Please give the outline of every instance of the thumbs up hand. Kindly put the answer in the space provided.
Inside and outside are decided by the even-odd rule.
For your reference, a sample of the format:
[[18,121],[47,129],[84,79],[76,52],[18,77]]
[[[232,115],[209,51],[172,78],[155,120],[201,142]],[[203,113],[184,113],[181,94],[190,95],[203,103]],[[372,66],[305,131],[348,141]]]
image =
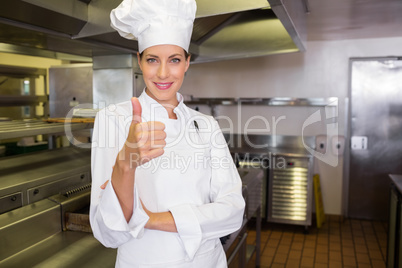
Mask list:
[[122,150],[119,154],[120,157],[124,156],[124,161],[129,161],[130,169],[134,169],[139,166],[163,154],[164,152],[166,133],[164,132],[165,126],[162,122],[155,121],[143,122],[141,118],[142,110],[141,104],[137,98],[133,97],[131,100],[133,109],[133,118],[130,127],[128,137]]

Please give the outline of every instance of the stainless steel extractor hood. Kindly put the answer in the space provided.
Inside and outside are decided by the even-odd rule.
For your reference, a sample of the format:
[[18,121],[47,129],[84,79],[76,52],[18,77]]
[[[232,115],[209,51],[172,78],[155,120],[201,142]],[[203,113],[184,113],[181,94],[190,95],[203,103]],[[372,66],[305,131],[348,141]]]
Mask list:
[[[0,12],[0,51],[33,54],[50,57],[61,58],[67,54],[91,58],[95,56],[133,53],[137,53],[137,42],[122,38],[110,26],[109,12],[119,4],[121,0],[65,0],[61,1],[47,0],[14,0],[12,1],[2,1]],[[306,27],[306,18],[305,14],[306,0],[240,0],[197,0],[197,12],[190,49],[193,56],[192,62],[201,62],[259,56],[282,53],[301,51],[305,51]]]

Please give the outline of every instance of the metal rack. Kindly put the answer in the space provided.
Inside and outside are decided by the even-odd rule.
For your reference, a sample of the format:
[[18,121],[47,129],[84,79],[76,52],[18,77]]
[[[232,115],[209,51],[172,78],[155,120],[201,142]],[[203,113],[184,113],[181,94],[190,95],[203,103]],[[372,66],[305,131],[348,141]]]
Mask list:
[[45,134],[50,134],[61,133],[65,132],[66,127],[67,128],[72,131],[82,130],[85,129],[89,129],[93,127],[93,123],[50,123],[40,120],[17,120],[11,121],[0,122],[0,140],[2,139],[17,138]]
[[338,107],[338,97],[322,98],[294,98],[286,97],[264,98],[195,98],[192,96],[186,96],[188,100],[185,100],[186,105],[194,106],[195,105],[205,105],[210,107],[212,116],[216,117],[216,107],[221,105],[226,106],[239,106],[243,105],[264,106],[289,106],[298,107],[302,106],[311,107]]
[[[32,118],[37,117],[35,106],[39,105],[44,107],[44,116],[48,115],[48,99],[46,83],[47,77],[47,73],[46,69],[42,69],[18,66],[0,65],[0,76],[2,77],[2,81],[0,81],[2,95],[0,95],[0,108],[5,107],[13,107],[11,111],[9,108],[1,110],[1,112],[11,117],[15,119],[24,118]],[[11,113],[17,113],[20,110],[16,110],[19,106],[30,106],[29,116],[26,114],[21,116],[15,117],[15,114],[10,116]],[[43,79],[43,93],[37,93],[35,79]],[[26,88],[22,86],[23,82],[25,86],[25,81],[30,85]],[[21,85],[16,86],[17,81],[21,81]],[[44,94],[42,95],[36,95],[38,94]]]
[[[271,170],[271,179],[269,183],[268,216],[268,221],[272,222],[289,224],[304,225],[306,230],[311,224],[311,208],[313,191],[312,178],[312,173],[313,159],[311,155],[307,156],[294,157],[290,157],[285,154],[282,155],[276,154],[275,159],[281,158],[286,159],[286,167],[273,167]],[[276,160],[274,161],[277,163],[280,161]]]

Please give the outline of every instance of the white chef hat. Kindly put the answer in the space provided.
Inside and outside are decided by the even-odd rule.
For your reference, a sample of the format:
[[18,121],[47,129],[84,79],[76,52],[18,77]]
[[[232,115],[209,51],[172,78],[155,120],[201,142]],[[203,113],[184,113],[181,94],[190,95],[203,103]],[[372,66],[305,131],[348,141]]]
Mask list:
[[128,39],[137,39],[139,46],[139,53],[143,52],[147,48],[155,45],[170,44],[180,46],[188,52],[196,10],[196,5],[195,0],[125,0],[116,8],[112,10],[110,15],[111,21],[111,26],[118,31],[121,36]]

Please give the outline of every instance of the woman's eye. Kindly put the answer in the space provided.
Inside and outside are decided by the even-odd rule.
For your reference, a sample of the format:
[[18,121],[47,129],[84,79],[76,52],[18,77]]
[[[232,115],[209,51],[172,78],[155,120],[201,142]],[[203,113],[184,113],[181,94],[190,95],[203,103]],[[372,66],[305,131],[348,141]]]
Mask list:
[[181,60],[177,58],[173,58],[171,61],[174,63],[179,63]]
[[152,58],[151,58],[147,59],[148,64],[149,63],[153,63],[156,62],[156,59]]

